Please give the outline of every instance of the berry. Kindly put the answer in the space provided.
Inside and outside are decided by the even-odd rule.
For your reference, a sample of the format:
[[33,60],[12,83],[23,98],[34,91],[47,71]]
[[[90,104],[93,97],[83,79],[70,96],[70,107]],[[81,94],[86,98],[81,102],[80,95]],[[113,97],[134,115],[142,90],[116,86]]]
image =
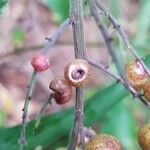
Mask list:
[[150,81],[148,81],[143,87],[143,91],[144,95],[143,93],[144,96],[147,100],[148,101],[150,102]]
[[139,145],[140,145],[143,150],[150,150],[150,124],[145,124],[145,125],[141,127],[138,131],[138,137],[137,135]]
[[47,56],[43,54],[38,54],[34,56],[33,55],[31,62],[31,64],[35,71],[39,72],[47,70],[49,67],[49,60]]
[[126,68],[126,73],[127,79],[128,79],[130,83],[133,87],[135,90],[140,90],[147,81],[148,77],[148,74],[138,60],[134,60],[136,61],[133,61],[127,64],[125,70]]
[[68,102],[72,97],[72,87],[62,78],[58,79],[56,79],[51,82],[49,87],[52,91],[53,89],[53,93],[52,95],[58,105],[59,103],[60,105]]
[[122,147],[118,140],[113,136],[104,134],[99,134],[101,135],[97,135],[93,138],[87,143],[85,145],[85,150],[122,150]]
[[89,78],[89,67],[88,63],[84,60],[80,59],[77,59],[72,62],[66,65],[64,71],[64,77],[69,84],[73,86],[78,87],[82,86]]

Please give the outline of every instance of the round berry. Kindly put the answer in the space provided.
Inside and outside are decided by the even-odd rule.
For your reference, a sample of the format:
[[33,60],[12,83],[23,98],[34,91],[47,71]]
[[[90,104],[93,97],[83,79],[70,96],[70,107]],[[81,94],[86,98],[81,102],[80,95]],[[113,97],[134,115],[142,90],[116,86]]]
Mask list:
[[134,60],[136,61],[133,61],[127,64],[125,70],[126,68],[126,74],[127,78],[135,90],[140,90],[145,83],[146,83],[148,78],[148,74],[145,70],[141,64],[138,60]]
[[141,127],[138,131],[138,136],[137,139],[138,137],[138,142],[142,149],[145,150],[150,150],[150,124],[145,124],[145,125]]
[[47,56],[43,54],[38,54],[34,56],[33,55],[31,62],[31,64],[35,71],[39,72],[47,70],[49,67],[49,60]]
[[97,135],[93,138],[87,143],[85,145],[85,150],[122,150],[122,147],[118,140],[113,136],[104,134],[99,134],[101,135]]
[[52,95],[56,102],[56,103],[61,105],[62,104],[67,103],[70,99],[71,101],[72,95],[72,89],[71,85],[70,85],[62,78],[58,78],[60,79],[56,79],[51,82],[49,87],[52,91],[53,89],[53,93]]
[[75,59],[74,61],[66,65],[64,71],[64,77],[67,82],[71,85],[77,87],[79,87],[83,85],[89,78],[89,65],[85,60],[79,59]]
[[143,86],[143,94],[146,99],[146,100],[150,102],[150,81],[146,82]]

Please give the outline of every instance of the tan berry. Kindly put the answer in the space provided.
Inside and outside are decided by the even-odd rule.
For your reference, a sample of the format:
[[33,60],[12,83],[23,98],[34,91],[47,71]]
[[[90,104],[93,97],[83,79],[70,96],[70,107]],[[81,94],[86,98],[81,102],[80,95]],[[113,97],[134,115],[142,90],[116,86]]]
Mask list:
[[126,74],[127,78],[132,86],[137,90],[140,90],[147,81],[148,77],[148,74],[138,60],[134,60],[136,61],[132,61],[126,65],[125,70],[126,70]]
[[150,81],[148,81],[144,84],[143,88],[143,92],[144,96],[146,99],[146,100],[150,102]]
[[77,87],[78,87],[86,83],[86,82],[89,78],[89,65],[85,60],[79,59],[75,59],[74,61],[66,65],[65,69],[64,70],[64,77],[67,82],[71,85]]
[[93,138],[87,143],[85,145],[85,150],[122,150],[122,147],[118,140],[113,136],[105,134],[99,134],[101,135],[97,135]]
[[61,105],[62,104],[67,103],[70,99],[71,101],[72,95],[72,87],[62,78],[58,78],[60,79],[56,79],[51,82],[49,87],[52,91],[53,89],[53,93],[52,95],[56,102],[56,103]]
[[38,54],[34,56],[33,55],[31,62],[32,68],[33,66],[34,70],[39,72],[47,70],[49,67],[49,60],[47,56],[43,54]]
[[137,139],[138,137],[138,142],[142,149],[145,150],[150,150],[150,124],[147,124],[143,126],[138,130],[138,136]]

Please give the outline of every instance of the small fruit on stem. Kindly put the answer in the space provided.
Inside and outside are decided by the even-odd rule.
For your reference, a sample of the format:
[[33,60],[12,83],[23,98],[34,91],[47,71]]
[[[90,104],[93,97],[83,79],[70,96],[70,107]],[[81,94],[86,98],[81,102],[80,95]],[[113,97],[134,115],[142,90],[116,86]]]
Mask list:
[[113,136],[105,134],[99,134],[101,135],[97,135],[93,138],[87,143],[85,145],[85,150],[122,150],[122,147],[118,140]]
[[64,77],[67,82],[71,85],[76,87],[80,87],[81,86],[88,80],[89,76],[89,65],[85,60],[81,59],[75,59],[74,61],[66,65],[64,71]]
[[150,124],[145,124],[145,125],[141,127],[138,131],[138,136],[137,139],[138,137],[138,142],[142,149],[145,150],[150,150]]
[[56,102],[56,103],[61,105],[62,104],[67,103],[70,99],[71,101],[72,95],[72,87],[62,78],[58,79],[56,79],[51,82],[49,86],[50,89],[53,90],[53,94],[52,95]]
[[33,55],[31,62],[31,64],[35,71],[39,72],[47,70],[49,67],[49,60],[47,56],[43,54],[38,54],[34,56]]
[[125,70],[126,68],[126,74],[127,78],[135,90],[140,90],[147,81],[148,77],[148,74],[141,64],[138,60],[134,60],[136,61],[131,61],[131,62],[127,64]]

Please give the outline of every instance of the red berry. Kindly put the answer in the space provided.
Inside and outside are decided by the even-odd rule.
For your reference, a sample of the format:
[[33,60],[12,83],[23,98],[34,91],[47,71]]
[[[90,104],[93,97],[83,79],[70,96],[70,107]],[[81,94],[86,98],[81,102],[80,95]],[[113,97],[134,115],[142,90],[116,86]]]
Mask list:
[[49,67],[49,60],[47,56],[43,54],[38,54],[34,56],[33,55],[31,62],[32,68],[33,66],[34,70],[39,72],[47,70]]

